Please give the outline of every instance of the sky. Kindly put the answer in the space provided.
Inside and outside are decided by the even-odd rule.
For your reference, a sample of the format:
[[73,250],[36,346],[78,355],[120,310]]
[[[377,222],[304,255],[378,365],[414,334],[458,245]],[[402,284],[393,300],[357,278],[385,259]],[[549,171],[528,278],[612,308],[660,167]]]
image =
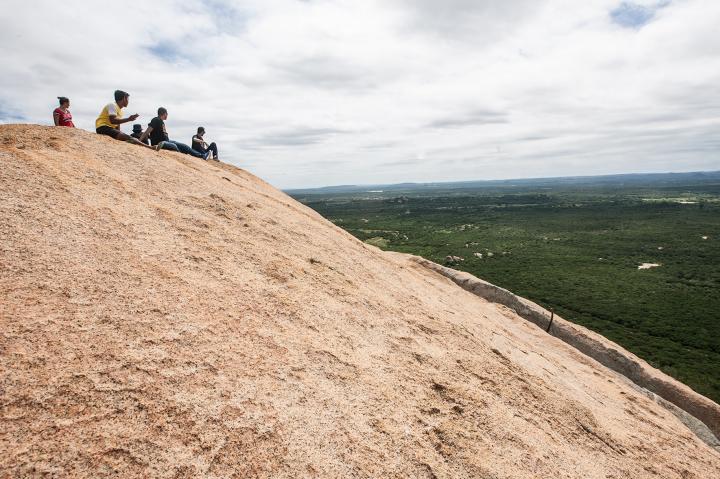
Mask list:
[[167,128],[171,139],[188,142],[198,126],[205,126],[207,139],[218,143],[222,160],[240,166],[282,189],[347,184],[454,181],[720,169],[720,0],[352,0],[156,0],[149,2],[50,1],[3,0],[0,35],[2,70],[0,77],[0,123],[51,123],[58,96],[69,96],[75,125],[93,131],[96,116],[118,88],[131,94],[125,114],[140,113],[139,122],[146,126],[161,105],[169,110]]

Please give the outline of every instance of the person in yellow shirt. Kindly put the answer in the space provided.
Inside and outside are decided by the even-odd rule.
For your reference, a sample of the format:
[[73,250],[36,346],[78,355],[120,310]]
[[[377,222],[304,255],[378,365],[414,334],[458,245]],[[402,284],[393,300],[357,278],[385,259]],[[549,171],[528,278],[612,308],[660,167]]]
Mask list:
[[120,125],[124,123],[131,122],[138,118],[139,114],[134,114],[124,119],[122,115],[122,109],[126,107],[129,103],[129,94],[121,90],[116,90],[114,94],[115,102],[104,106],[95,122],[96,129],[96,133],[109,136],[117,140],[124,141],[135,144],[158,151],[163,145],[158,145],[154,147],[147,145],[132,137],[120,131]]

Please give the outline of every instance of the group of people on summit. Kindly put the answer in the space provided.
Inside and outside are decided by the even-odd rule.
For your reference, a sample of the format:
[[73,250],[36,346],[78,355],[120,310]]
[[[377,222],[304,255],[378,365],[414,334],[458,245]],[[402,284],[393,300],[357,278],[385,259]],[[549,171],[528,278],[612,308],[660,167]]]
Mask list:
[[[131,143],[158,151],[162,149],[184,153],[207,160],[211,159],[218,160],[218,148],[214,142],[209,144],[203,139],[206,130],[200,126],[190,142],[192,146],[170,139],[165,126],[168,115],[167,109],[163,107],[158,108],[156,117],[152,119],[144,131],[141,124],[134,124],[132,135],[124,134],[120,129],[121,124],[135,121],[140,115],[135,114],[123,119],[123,109],[129,105],[129,93],[117,89],[114,94],[115,101],[104,106],[95,122],[96,133],[109,136],[114,139]],[[69,110],[70,100],[65,97],[58,97],[60,106],[53,111],[54,125],[59,126],[74,127],[71,114]]]

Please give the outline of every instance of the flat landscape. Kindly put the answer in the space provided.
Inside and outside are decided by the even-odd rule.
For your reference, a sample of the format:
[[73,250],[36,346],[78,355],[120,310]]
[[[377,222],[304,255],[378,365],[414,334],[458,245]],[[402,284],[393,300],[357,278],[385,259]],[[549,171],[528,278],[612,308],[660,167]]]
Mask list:
[[586,326],[616,342],[715,401],[720,403],[720,172],[638,175],[451,183],[350,186],[288,191],[291,195],[363,241],[387,250],[411,253],[468,272],[552,309],[568,320]]

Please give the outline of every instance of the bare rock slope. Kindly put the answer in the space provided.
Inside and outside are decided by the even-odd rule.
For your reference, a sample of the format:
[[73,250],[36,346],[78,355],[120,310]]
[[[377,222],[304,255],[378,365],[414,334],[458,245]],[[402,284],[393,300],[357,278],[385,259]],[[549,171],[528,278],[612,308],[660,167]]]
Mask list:
[[6,124],[0,130],[0,477],[240,477],[580,478],[712,478],[720,473],[720,454],[698,439],[671,413],[628,384],[628,380],[529,323],[508,308],[480,298],[417,263],[364,244],[259,179],[237,168],[167,152],[156,153],[80,130]]

